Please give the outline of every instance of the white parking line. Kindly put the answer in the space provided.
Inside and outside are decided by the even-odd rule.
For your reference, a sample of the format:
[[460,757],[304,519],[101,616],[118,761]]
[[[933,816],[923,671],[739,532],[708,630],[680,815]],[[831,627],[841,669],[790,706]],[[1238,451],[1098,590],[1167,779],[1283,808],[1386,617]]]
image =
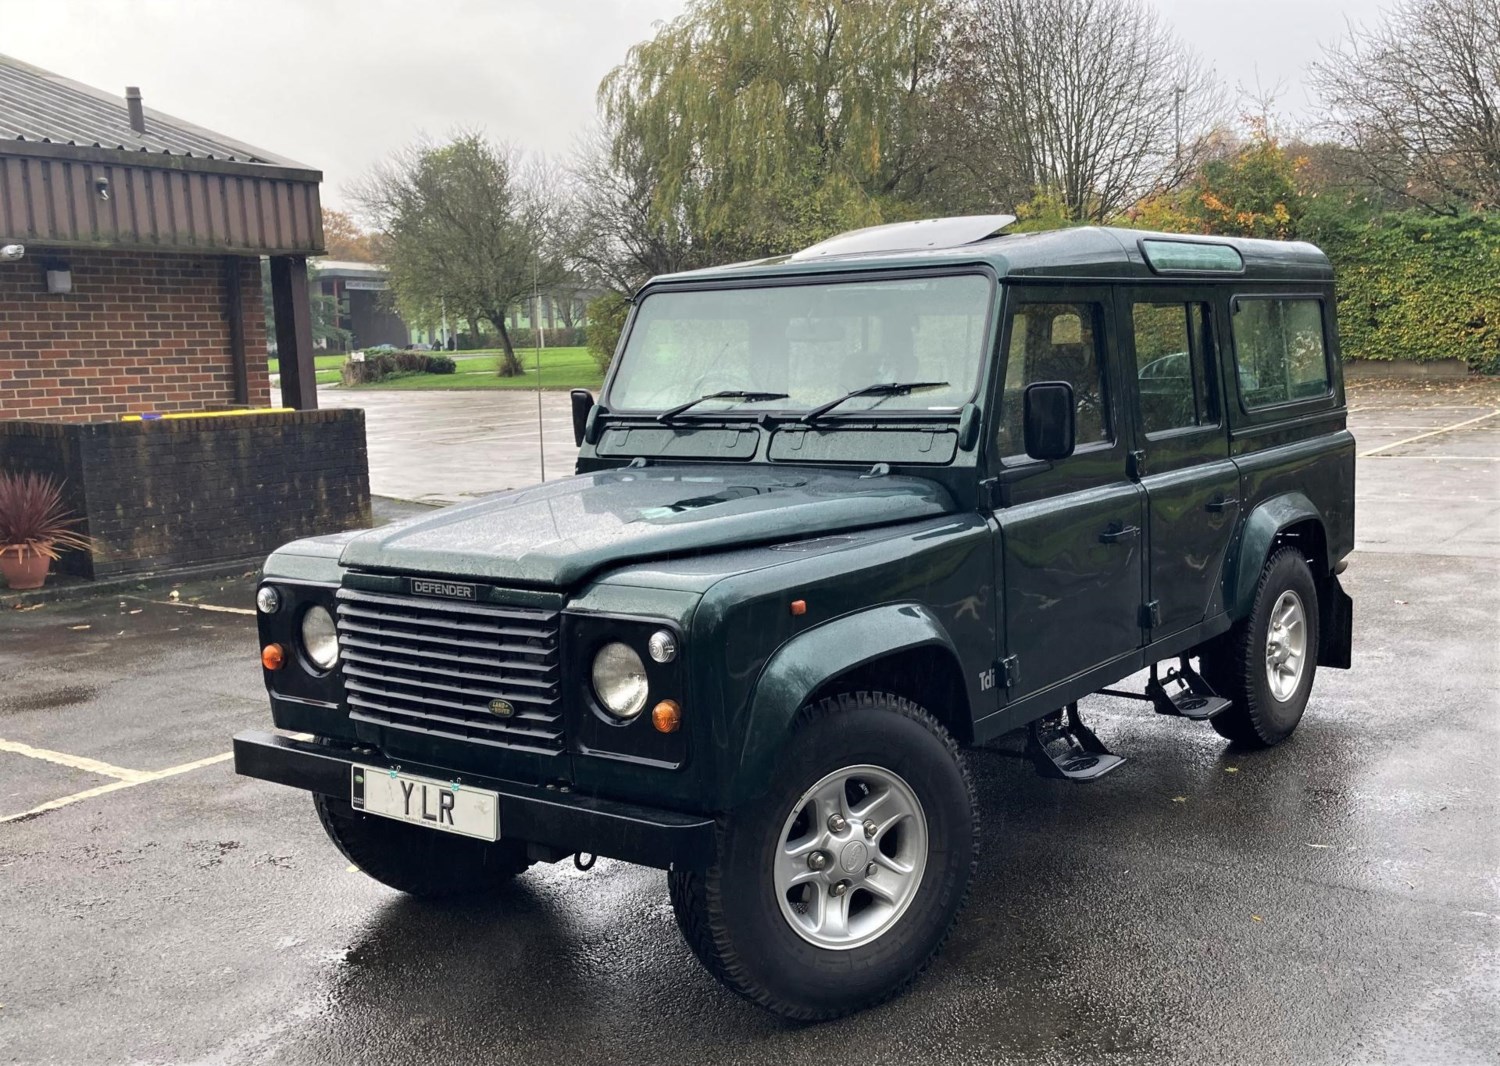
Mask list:
[[161,601],[145,599],[138,597],[131,597],[139,601],[166,606],[185,607],[214,612],[239,614],[244,615],[254,615],[256,611],[250,608],[246,608],[180,601]]
[[1359,458],[1371,457],[1398,447],[1468,426],[1500,415],[1500,408],[1485,414],[1456,423],[1428,431],[1367,450],[1358,454]]
[[[116,778],[112,782],[49,801],[21,813],[0,817],[0,824],[27,819],[72,804],[127,788],[168,778],[226,761],[233,757],[233,752],[227,752],[156,771],[139,771],[118,767],[96,760],[0,739],[0,750]],[[306,741],[314,739],[312,733],[284,733],[292,739]]]
[[35,747],[19,742],[0,739],[0,752],[9,752],[117,779],[126,783],[138,783],[148,776],[146,772],[127,769],[89,758]]
[[12,815],[0,817],[0,824],[26,819],[85,800],[127,788],[175,776],[229,760],[234,756],[232,751],[161,770],[149,772],[135,771],[124,771],[136,776],[131,779],[123,779],[46,802],[27,811]]

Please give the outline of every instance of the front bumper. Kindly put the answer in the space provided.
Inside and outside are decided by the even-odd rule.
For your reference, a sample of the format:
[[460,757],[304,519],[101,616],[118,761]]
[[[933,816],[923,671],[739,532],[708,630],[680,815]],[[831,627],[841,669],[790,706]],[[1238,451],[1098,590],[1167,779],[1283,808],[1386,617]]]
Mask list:
[[[464,783],[500,793],[500,822],[504,838],[528,841],[562,853],[583,852],[659,868],[705,869],[714,862],[715,828],[711,818],[651,808],[465,773]],[[452,772],[433,766],[403,762],[399,766],[375,753],[366,754],[349,747],[325,745],[254,729],[233,737],[235,771],[239,774],[331,796],[347,797],[350,792],[351,767],[356,764],[404,771],[441,780],[453,778]]]

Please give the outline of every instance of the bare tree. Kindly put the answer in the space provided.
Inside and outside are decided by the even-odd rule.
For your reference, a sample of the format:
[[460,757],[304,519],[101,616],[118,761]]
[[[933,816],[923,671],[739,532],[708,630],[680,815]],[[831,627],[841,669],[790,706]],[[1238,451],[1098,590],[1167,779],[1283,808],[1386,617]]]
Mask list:
[[996,206],[1040,196],[1060,206],[1070,219],[1102,221],[1147,195],[1179,185],[1196,167],[1226,109],[1225,96],[1215,76],[1142,0],[967,0],[951,46],[944,115],[949,157],[967,169],[970,183]]
[[1313,65],[1313,79],[1329,110],[1328,121],[1348,147],[1365,177],[1381,188],[1438,212],[1451,213],[1465,207],[1500,207],[1500,0],[1400,0],[1378,27],[1350,25],[1347,39],[1325,50],[1323,60]]
[[586,280],[627,296],[652,276],[701,265],[702,253],[694,244],[685,210],[663,212],[655,209],[656,185],[653,167],[648,165],[637,143],[619,136],[616,130],[596,128],[581,140],[570,172],[565,248],[572,271]]
[[352,186],[349,193],[382,232],[387,267],[397,304],[412,320],[433,321],[440,307],[474,326],[487,319],[499,333],[503,350],[499,366],[502,377],[523,374],[506,325],[506,315],[538,287],[547,288],[565,272],[558,247],[560,205],[556,193],[560,180],[541,160],[530,159],[515,148],[491,143],[480,134],[460,131],[448,144],[418,143],[400,151]]

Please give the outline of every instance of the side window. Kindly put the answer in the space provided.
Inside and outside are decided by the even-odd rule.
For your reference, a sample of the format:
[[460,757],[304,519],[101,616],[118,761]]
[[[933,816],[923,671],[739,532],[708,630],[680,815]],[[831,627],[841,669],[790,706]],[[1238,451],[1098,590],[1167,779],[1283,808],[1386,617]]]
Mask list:
[[1103,375],[1102,328],[1102,306],[1096,303],[1025,303],[1013,314],[1003,390],[999,447],[1001,456],[1024,456],[1023,409],[1022,396],[1025,386],[1038,381],[1065,381],[1072,385],[1075,396],[1076,444],[1080,446],[1112,440]]
[[1238,296],[1233,317],[1235,359],[1240,393],[1246,407],[1251,409],[1322,396],[1328,392],[1330,384],[1324,341],[1322,301],[1312,298],[1263,298]]
[[1209,309],[1205,303],[1132,303],[1131,310],[1143,428],[1148,435],[1175,429],[1213,424],[1217,419],[1210,378],[1205,369],[1209,350]]

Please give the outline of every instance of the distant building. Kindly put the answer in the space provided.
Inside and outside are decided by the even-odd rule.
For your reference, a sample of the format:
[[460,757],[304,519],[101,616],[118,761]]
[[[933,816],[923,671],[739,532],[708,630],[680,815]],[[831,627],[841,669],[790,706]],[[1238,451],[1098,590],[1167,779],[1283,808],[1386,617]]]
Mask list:
[[350,339],[342,348],[331,344],[332,350],[355,350],[381,345],[403,347],[413,342],[413,334],[404,321],[388,304],[389,285],[386,270],[382,265],[320,258],[311,263],[315,292],[334,301],[335,312],[333,324],[349,333]]
[[[444,348],[450,336],[468,333],[467,323],[456,318],[433,329],[411,328],[390,302],[388,274],[384,265],[318,258],[311,263],[313,293],[334,301],[333,324],[351,334],[349,341],[341,347],[333,343],[331,350],[358,350],[380,345],[400,347],[418,343]],[[529,299],[506,317],[509,330],[530,329],[536,317],[545,331],[576,329],[586,325],[586,304],[596,291],[554,292],[540,293],[540,314],[532,315],[534,301]],[[466,342],[464,347],[475,347],[479,344]]]

